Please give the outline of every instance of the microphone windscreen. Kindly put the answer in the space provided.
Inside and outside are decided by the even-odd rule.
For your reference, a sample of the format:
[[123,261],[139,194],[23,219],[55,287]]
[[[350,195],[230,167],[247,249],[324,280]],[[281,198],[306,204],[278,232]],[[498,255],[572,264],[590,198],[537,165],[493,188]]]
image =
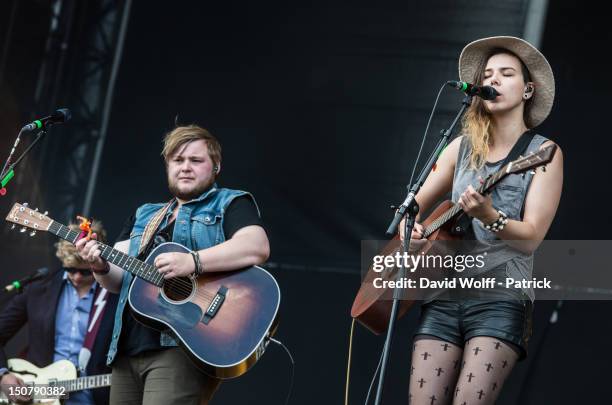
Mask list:
[[494,100],[499,94],[493,87],[489,86],[482,86],[481,89],[480,96],[485,100]]
[[62,108],[57,110],[54,114],[54,118],[58,121],[56,122],[62,122],[62,123],[70,120],[71,118],[71,111],[66,108]]

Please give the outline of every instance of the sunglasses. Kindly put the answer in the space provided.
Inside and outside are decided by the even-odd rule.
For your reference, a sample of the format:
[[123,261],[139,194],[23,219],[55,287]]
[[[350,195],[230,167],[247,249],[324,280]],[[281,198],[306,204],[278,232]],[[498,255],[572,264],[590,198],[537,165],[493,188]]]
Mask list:
[[69,268],[65,268],[65,271],[71,274],[79,273],[83,276],[88,276],[92,275],[92,274],[91,270],[87,269]]

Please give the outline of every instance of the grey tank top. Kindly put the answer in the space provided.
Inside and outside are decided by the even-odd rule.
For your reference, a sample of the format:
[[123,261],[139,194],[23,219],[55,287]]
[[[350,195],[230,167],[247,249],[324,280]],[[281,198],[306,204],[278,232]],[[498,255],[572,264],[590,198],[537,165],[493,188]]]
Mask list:
[[[486,273],[499,278],[504,277],[510,277],[516,280],[526,279],[531,280],[533,272],[533,254],[528,255],[510,247],[503,241],[498,238],[495,233],[485,229],[483,223],[475,217],[472,221],[473,237],[479,242],[472,254],[477,255],[486,253],[485,266],[480,269],[472,269],[470,273],[464,276],[474,276]],[[525,176],[514,174],[507,176],[495,186],[491,194],[493,206],[507,214],[510,219],[522,220],[522,212],[527,192],[533,176],[529,171]],[[480,185],[479,176],[484,179],[500,169],[503,160],[492,163],[486,162],[480,170],[474,170],[469,167],[469,160],[471,152],[471,145],[468,138],[464,136],[461,141],[455,168],[452,192],[452,200],[455,204],[470,184],[477,190]],[[537,151],[547,138],[536,134],[532,139],[524,154]],[[535,297],[532,289],[523,289],[524,293],[533,301]]]

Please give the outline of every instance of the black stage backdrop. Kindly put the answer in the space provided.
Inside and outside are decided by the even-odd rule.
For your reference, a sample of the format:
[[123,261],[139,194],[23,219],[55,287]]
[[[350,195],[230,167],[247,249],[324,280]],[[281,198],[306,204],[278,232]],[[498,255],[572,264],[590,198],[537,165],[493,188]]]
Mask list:
[[[261,207],[272,245],[270,267],[282,286],[283,299],[278,337],[290,347],[296,360],[296,380],[291,404],[336,404],[342,402],[350,322],[349,311],[358,284],[359,240],[381,238],[392,215],[388,205],[401,201],[431,105],[442,81],[456,78],[456,60],[463,44],[481,36],[504,34],[520,35],[526,1],[491,2],[348,2],[285,4],[186,2],[134,2],[92,214],[105,222],[112,236],[117,235],[124,220],[143,202],[167,200],[163,162],[160,155],[162,135],[177,122],[201,124],[222,140],[224,155],[220,185],[252,191]],[[586,218],[585,208],[593,213],[609,199],[605,150],[611,145],[604,130],[610,86],[604,82],[608,63],[605,51],[611,40],[604,16],[582,1],[551,2],[542,47],[553,67],[557,81],[556,107],[540,131],[560,144],[565,154],[565,189],[558,215],[548,236],[552,239],[609,239],[605,225],[611,222],[608,209]],[[565,302],[557,325],[547,325],[554,303],[537,302],[530,357],[517,367],[502,394],[499,404],[597,403],[609,396],[604,377],[612,359],[605,340],[612,328],[596,315],[612,308],[608,302],[587,303]],[[288,361],[280,348],[272,347],[249,374],[223,385],[214,403],[282,404],[289,380]],[[419,316],[416,309],[400,322],[392,353],[385,394],[385,404],[406,404],[412,332]],[[362,403],[384,341],[357,327],[351,385],[351,403]],[[437,131],[449,123],[462,98],[448,89],[430,134],[429,149],[435,143]],[[12,251],[5,275],[24,274],[23,263]]]

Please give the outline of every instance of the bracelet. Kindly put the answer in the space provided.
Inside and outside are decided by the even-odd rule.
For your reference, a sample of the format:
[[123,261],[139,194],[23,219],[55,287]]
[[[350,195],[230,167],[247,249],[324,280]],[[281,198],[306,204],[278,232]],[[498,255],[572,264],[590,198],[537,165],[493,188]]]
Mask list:
[[203,272],[203,267],[199,256],[197,252],[191,250],[190,254],[191,254],[194,261],[195,268],[194,273],[196,276],[200,276]]
[[492,232],[498,232],[502,230],[508,222],[508,218],[506,214],[502,211],[501,210],[497,210],[499,216],[493,223],[486,225],[485,226],[486,229]]

